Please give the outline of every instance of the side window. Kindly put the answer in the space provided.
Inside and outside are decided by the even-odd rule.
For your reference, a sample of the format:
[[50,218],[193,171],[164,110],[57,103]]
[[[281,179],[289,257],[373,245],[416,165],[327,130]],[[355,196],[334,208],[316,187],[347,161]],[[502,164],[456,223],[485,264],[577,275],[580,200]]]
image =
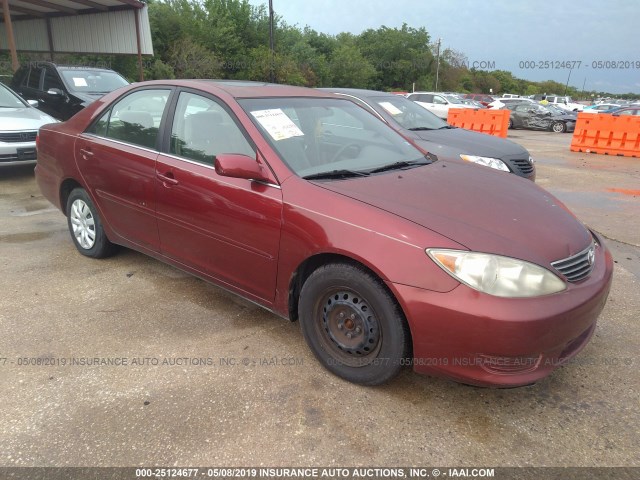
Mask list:
[[224,108],[213,100],[192,93],[182,92],[179,97],[172,126],[170,148],[170,153],[182,157],[208,165],[213,165],[216,155],[224,153],[243,154],[254,157],[255,151],[248,142],[239,128]]
[[109,119],[111,112],[111,108],[99,118],[97,122],[95,122],[91,128],[86,131],[99,136],[106,137],[107,135],[108,125]]
[[148,148],[155,150],[159,127],[170,92],[169,90],[142,90],[126,96],[111,107],[88,131],[90,133]]
[[518,112],[527,113],[528,111],[531,107],[525,104],[521,104],[523,105],[518,105],[515,110]]
[[442,105],[447,104],[447,101],[443,98],[439,96],[433,96],[433,103],[436,104],[440,104]]
[[56,72],[49,68],[45,68],[45,73],[43,85],[43,91],[46,92],[50,89],[55,88],[63,90],[63,86]]
[[624,110],[620,112],[619,115],[624,116],[632,116],[636,113],[635,112],[634,110]]
[[26,81],[26,85],[28,88],[39,89],[41,73],[43,68],[34,66],[30,70],[29,74]]

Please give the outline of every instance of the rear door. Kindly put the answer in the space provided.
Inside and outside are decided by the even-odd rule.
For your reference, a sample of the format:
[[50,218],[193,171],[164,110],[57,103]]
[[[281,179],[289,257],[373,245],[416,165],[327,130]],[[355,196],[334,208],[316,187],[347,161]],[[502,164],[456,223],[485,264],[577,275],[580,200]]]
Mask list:
[[119,100],[110,108],[84,133],[76,140],[75,151],[76,162],[85,182],[105,221],[116,234],[141,248],[159,251],[159,239],[156,217],[156,200],[155,195],[156,161],[158,154],[159,131],[163,121],[163,116],[172,89],[155,87],[139,90],[129,93]]
[[20,86],[19,87],[20,95],[27,100],[38,100],[41,90],[41,81],[44,69],[36,63],[32,63],[28,72],[23,78]]
[[167,128],[169,136],[157,161],[155,188],[157,193],[157,216],[162,254],[206,276],[239,290],[258,300],[274,301],[282,212],[282,196],[279,185],[258,183],[250,180],[218,176],[213,165],[216,155],[227,153],[243,154],[255,158],[258,154],[255,146],[231,110],[218,98],[195,91],[183,90],[177,96]]

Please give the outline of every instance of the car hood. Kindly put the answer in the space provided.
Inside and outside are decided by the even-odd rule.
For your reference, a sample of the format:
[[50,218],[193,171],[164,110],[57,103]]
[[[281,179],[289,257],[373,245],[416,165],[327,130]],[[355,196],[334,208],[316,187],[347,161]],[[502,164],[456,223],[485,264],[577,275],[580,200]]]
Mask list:
[[35,108],[27,107],[22,108],[0,108],[0,130],[5,131],[37,130],[43,125],[50,123],[56,123],[57,120]]
[[[550,262],[568,257],[581,251],[591,243],[591,234],[561,202],[532,182],[505,173],[454,162],[439,161],[427,166],[344,180],[316,182],[324,188],[368,204],[401,217],[447,237],[471,250],[509,256],[548,266]],[[424,245],[424,248],[438,245]]]
[[432,153],[436,154],[439,158],[448,157],[458,159],[460,154],[465,154],[496,158],[517,157],[527,158],[529,155],[528,151],[518,144],[509,140],[460,128],[451,128],[451,129],[417,131],[406,131],[421,147]]

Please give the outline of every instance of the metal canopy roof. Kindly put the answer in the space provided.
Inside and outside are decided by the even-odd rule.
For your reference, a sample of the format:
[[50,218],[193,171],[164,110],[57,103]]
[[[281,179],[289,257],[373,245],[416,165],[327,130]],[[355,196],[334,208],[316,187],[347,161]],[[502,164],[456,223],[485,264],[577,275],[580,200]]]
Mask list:
[[[34,18],[42,18],[105,12],[124,9],[142,9],[146,4],[137,0],[8,0],[10,14],[13,21]],[[4,22],[4,18],[0,18],[0,22]]]

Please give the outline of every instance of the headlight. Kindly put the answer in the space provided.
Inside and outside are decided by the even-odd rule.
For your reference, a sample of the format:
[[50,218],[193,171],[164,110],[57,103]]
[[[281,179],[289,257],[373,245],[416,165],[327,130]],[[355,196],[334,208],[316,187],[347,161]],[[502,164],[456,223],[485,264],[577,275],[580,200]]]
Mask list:
[[463,160],[471,162],[480,165],[503,171],[508,172],[510,171],[507,165],[501,160],[495,158],[461,154],[460,156]]
[[457,280],[474,289],[492,295],[502,297],[534,297],[556,293],[566,289],[566,283],[550,271],[535,264],[507,257],[489,254],[465,251],[442,249],[427,249],[426,253],[442,268]]

